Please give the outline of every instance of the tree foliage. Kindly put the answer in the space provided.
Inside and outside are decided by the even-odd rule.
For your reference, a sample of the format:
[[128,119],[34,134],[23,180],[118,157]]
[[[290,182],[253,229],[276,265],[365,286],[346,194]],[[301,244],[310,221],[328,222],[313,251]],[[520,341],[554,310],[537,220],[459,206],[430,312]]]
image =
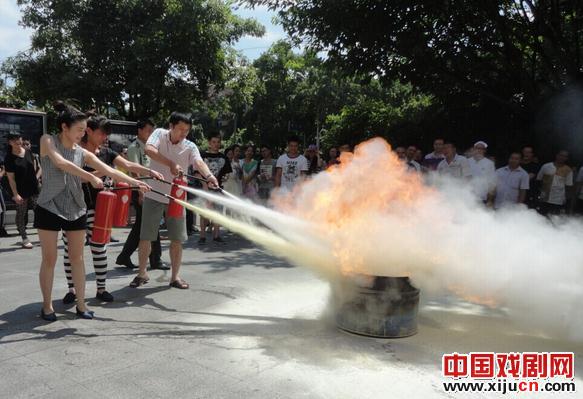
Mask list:
[[34,29],[31,49],[9,61],[9,72],[16,79],[17,91],[40,104],[60,98],[74,98],[85,108],[108,109],[110,105],[122,116],[132,119],[154,115],[162,110],[173,109],[190,109],[192,103],[205,97],[210,86],[220,86],[225,78],[228,47],[244,34],[261,35],[264,29],[256,21],[240,18],[232,14],[229,2],[213,0],[18,0],[23,13],[22,25]]
[[485,96],[510,106],[527,104],[545,91],[562,85],[578,77],[581,70],[583,38],[583,3],[578,1],[530,0],[483,1],[477,0],[421,1],[387,1],[369,0],[336,2],[324,0],[251,0],[252,4],[266,4],[278,9],[280,17],[288,33],[320,50],[326,50],[329,59],[349,70],[390,78],[396,77],[441,94],[454,93],[460,90]]
[[444,131],[435,133],[468,142],[478,136],[505,147],[534,140],[536,135],[540,145],[545,147],[562,135],[574,138],[583,136],[583,119],[569,126],[568,132],[562,132],[545,122],[546,129],[540,129],[540,114],[551,112],[544,120],[572,120],[572,114],[564,115],[557,105],[566,90],[581,83],[583,66],[583,2],[575,0],[503,0],[499,1],[465,0],[432,1],[388,0],[331,1],[326,0],[247,0],[254,5],[266,5],[276,11],[289,36],[317,51],[325,51],[329,63],[351,75],[357,72],[390,83],[396,80],[407,82],[434,96],[445,108],[437,126]]
[[314,51],[294,52],[290,42],[280,41],[273,45],[253,63],[257,85],[253,95],[253,101],[238,118],[240,127],[245,129],[242,139],[281,148],[290,134],[297,134],[305,144],[314,143],[319,130],[322,134],[322,145],[329,146],[344,143],[355,144],[374,135],[397,141],[417,142],[423,134],[423,124],[435,108],[432,97],[420,92],[410,84],[402,84],[397,81],[387,84],[375,79],[365,79],[360,75],[347,76],[330,67]]

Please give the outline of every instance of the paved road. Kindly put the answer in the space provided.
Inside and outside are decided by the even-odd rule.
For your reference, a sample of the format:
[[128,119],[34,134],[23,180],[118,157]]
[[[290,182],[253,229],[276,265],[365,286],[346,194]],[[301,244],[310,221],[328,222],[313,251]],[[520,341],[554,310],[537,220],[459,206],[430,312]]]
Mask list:
[[[420,333],[413,337],[395,340],[371,339],[344,333],[336,329],[327,311],[329,286],[304,269],[296,268],[268,255],[242,239],[228,235],[228,245],[197,247],[195,235],[185,247],[183,277],[192,284],[188,291],[169,289],[167,272],[155,271],[149,284],[140,290],[127,288],[132,275],[124,269],[112,268],[107,285],[117,301],[103,305],[88,301],[99,318],[89,321],[75,319],[72,307],[66,309],[60,301],[66,290],[62,268],[58,267],[54,294],[59,322],[47,324],[38,318],[40,295],[37,280],[40,251],[19,249],[17,236],[0,240],[0,398],[357,398],[406,398],[463,397],[443,393],[440,376],[441,355],[448,352],[554,350],[572,351],[583,355],[582,345],[531,336],[512,327],[511,322],[499,313],[450,301],[425,304],[420,315]],[[88,261],[88,293],[94,293],[94,277]],[[122,244],[110,246],[110,268]],[[115,236],[124,239],[128,229],[115,231]],[[581,360],[577,358],[578,370],[583,370]]]

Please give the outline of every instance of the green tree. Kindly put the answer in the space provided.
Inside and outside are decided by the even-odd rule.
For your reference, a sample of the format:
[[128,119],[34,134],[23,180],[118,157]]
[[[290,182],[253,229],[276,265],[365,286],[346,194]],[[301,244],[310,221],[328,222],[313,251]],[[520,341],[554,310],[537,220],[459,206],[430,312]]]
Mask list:
[[[567,118],[557,109],[555,96],[568,86],[581,81],[583,66],[583,2],[572,0],[503,0],[499,1],[465,0],[433,1],[385,0],[333,1],[319,0],[248,0],[248,3],[267,5],[277,12],[287,33],[297,41],[327,54],[327,61],[350,75],[357,73],[391,82],[396,79],[411,83],[425,92],[433,94],[444,106],[444,112],[434,129],[460,140],[471,134],[491,139],[504,147],[532,140],[540,113],[547,112],[555,114],[543,119],[554,120]],[[561,133],[551,127],[540,134],[551,138]],[[581,137],[581,129],[569,129],[568,136]]]
[[250,0],[251,4],[266,4],[279,9],[281,21],[289,33],[319,50],[326,50],[330,60],[347,69],[392,78],[397,77],[410,81],[419,87],[448,92],[462,90],[483,95],[512,107],[531,101],[550,88],[557,87],[578,76],[581,69],[583,45],[583,3],[578,1],[526,0],[483,1],[477,0],[427,1],[383,1],[371,0],[338,2],[315,0],[300,0],[293,2],[282,0]]
[[403,84],[397,81],[393,82],[389,87],[383,87],[378,80],[374,79],[366,86],[361,86],[350,101],[340,108],[339,112],[328,115],[325,124],[325,130],[322,140],[325,147],[344,144],[354,145],[364,140],[377,136],[384,137],[393,145],[406,144],[417,144],[423,140],[428,118],[430,119],[435,111],[432,97],[415,91],[411,84]]
[[209,0],[154,0],[150,1],[132,0],[18,0],[23,13],[22,25],[34,29],[31,49],[9,61],[9,72],[16,82],[17,89],[28,98],[39,104],[61,98],[74,98],[84,108],[96,108],[101,111],[114,107],[120,115],[131,119],[154,115],[169,109],[190,109],[193,103],[205,98],[210,87],[222,85],[227,71],[228,47],[245,34],[260,35],[265,31],[255,20],[239,18],[231,13],[231,1]]

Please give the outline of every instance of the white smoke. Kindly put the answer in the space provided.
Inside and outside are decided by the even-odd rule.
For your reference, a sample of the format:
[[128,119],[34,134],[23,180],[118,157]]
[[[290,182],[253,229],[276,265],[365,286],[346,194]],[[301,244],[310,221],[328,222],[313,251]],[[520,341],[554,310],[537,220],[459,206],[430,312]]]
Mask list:
[[[429,185],[416,175],[408,172],[392,153],[388,144],[379,138],[359,145],[353,158],[344,157],[340,169],[319,174],[299,187],[280,211],[286,215],[257,206],[222,198],[215,200],[259,220],[293,245],[277,253],[293,262],[321,271],[321,275],[332,280],[354,272],[380,276],[409,276],[426,300],[453,293],[471,302],[484,303],[504,310],[509,318],[535,333],[579,340],[583,338],[583,223],[574,218],[552,222],[533,211],[520,207],[495,212],[484,208],[466,182],[437,179]],[[271,250],[269,241],[257,240],[262,245]],[[238,225],[238,232],[246,235],[246,228]],[[250,232],[258,227],[248,226]]]

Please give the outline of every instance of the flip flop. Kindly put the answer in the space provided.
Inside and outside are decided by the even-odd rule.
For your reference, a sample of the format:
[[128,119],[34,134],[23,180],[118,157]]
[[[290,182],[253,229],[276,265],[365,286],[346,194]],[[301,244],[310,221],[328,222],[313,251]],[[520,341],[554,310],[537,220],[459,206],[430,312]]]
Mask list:
[[135,288],[139,287],[148,283],[149,281],[149,279],[148,278],[144,278],[137,276],[131,281],[131,282],[129,285],[130,287]]
[[181,279],[178,279],[169,284],[170,287],[181,289],[187,289],[189,288],[189,284],[185,282],[185,281]]

